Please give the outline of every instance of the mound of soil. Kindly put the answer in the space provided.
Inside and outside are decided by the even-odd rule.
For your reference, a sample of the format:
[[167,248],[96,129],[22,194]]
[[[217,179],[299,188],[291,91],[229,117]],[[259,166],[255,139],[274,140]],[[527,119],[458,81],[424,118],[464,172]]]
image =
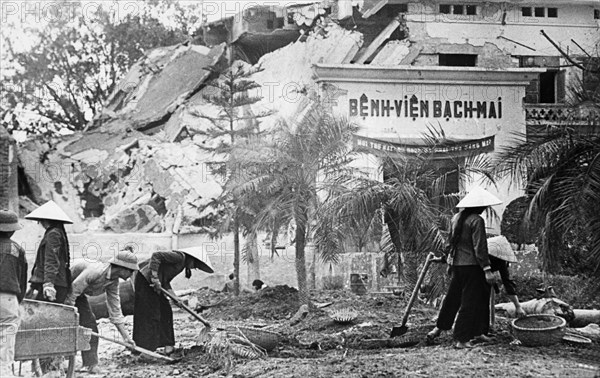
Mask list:
[[243,320],[251,318],[255,319],[276,320],[282,320],[291,317],[298,309],[298,291],[294,288],[284,285],[279,285],[266,288],[254,293],[245,293],[237,297],[227,294],[218,305],[214,306],[214,312],[218,313],[218,317],[223,320]]

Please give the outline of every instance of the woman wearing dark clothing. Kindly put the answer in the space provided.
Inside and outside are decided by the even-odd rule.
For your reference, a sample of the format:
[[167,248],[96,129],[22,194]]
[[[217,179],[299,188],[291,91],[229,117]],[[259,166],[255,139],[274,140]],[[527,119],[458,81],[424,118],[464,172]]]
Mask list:
[[174,350],[175,340],[173,326],[173,314],[169,301],[159,288],[163,288],[174,295],[170,282],[180,273],[185,270],[186,278],[191,278],[191,269],[199,269],[212,274],[213,270],[207,257],[201,248],[187,248],[165,252],[154,252],[150,259],[140,264],[140,270],[135,279],[135,293],[134,316],[133,339],[136,345],[149,350],[155,350],[160,347],[165,347],[165,354],[169,354]]
[[[515,263],[516,259],[511,249],[508,253],[500,251],[496,249],[489,249],[489,256],[490,266],[492,272],[498,272],[501,278],[502,283],[505,288],[506,294],[515,305],[517,316],[521,317],[525,315],[517,296],[515,282],[510,278],[509,265],[509,261]],[[427,338],[431,340],[439,336],[442,331],[451,329],[460,306],[461,301],[460,292],[456,291],[452,292],[449,291],[440,310],[435,328],[427,334]],[[490,307],[486,305],[486,310],[485,317],[482,317],[483,324],[482,329],[482,334],[475,336],[475,339],[479,339],[483,341],[489,341],[487,335],[489,331],[489,315]],[[493,239],[487,239],[489,243]]]
[[69,244],[64,224],[73,222],[54,201],[49,201],[24,217],[28,220],[37,220],[46,230],[38,248],[37,253],[30,280],[30,287],[38,293],[34,299],[59,303],[63,303],[67,297],[71,283]]
[[[480,216],[486,208],[503,202],[482,188],[474,188],[456,206],[463,209],[453,217],[450,238],[451,255],[448,262],[451,266],[452,276],[448,291],[439,314],[457,314],[453,335],[457,343],[456,348],[467,348],[472,346],[470,340],[484,333],[488,315],[487,310],[491,285],[495,282],[489,258],[485,225],[484,219]],[[451,329],[452,323],[447,316],[440,316],[436,325],[438,329]]]

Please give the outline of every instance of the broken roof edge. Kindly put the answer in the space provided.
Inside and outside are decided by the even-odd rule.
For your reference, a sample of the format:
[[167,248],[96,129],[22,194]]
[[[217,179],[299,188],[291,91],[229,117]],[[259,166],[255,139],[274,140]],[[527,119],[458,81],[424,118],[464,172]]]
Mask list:
[[312,68],[315,74],[317,83],[328,82],[364,82],[403,83],[410,82],[440,84],[444,83],[453,84],[464,82],[470,84],[490,85],[490,83],[498,85],[528,85],[535,75],[546,72],[546,68],[516,68],[494,69],[479,67],[420,66],[396,66],[392,67],[349,64],[314,64]]

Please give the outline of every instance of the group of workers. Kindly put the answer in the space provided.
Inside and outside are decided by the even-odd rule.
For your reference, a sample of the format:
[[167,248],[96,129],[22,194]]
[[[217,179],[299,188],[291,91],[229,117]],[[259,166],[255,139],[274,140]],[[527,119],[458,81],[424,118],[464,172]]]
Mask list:
[[[137,258],[131,249],[123,249],[107,262],[94,262],[82,261],[70,267],[69,244],[64,224],[73,223],[57,204],[50,201],[29,214],[24,218],[38,221],[46,230],[38,249],[30,280],[29,294],[34,299],[77,306],[81,325],[98,332],[96,318],[86,297],[106,293],[109,318],[126,342],[153,351],[163,346],[165,355],[172,353],[175,345],[172,308],[162,291],[167,289],[174,295],[170,282],[182,271],[189,280],[193,268],[210,273],[214,272],[206,258],[193,250],[154,252],[150,259],[138,265]],[[488,250],[487,237],[484,220],[481,214],[489,207],[503,202],[483,188],[474,188],[456,206],[461,209],[453,218],[450,232],[448,261],[451,274],[451,281],[440,311],[435,328],[426,336],[430,339],[438,337],[443,331],[453,329],[457,348],[470,348],[475,340],[488,340],[490,290],[498,281],[495,271],[499,272],[509,298],[515,304],[517,316],[525,316],[508,271],[508,263],[514,260],[508,255],[491,256]],[[14,357],[14,339],[19,323],[19,304],[26,294],[27,263],[23,249],[9,238],[20,228],[17,215],[9,211],[0,211],[0,242],[1,262],[0,291],[2,335],[8,338],[8,343],[0,343],[3,366]],[[119,279],[127,280],[136,272],[134,283],[135,300],[132,338],[125,329],[119,294]],[[98,339],[92,335],[90,350],[82,352],[83,368],[90,372],[97,372],[98,359],[97,355]],[[232,275],[223,291],[231,291],[236,276]],[[252,282],[255,290],[263,288],[264,283],[259,280]]]
[[[214,271],[200,249],[189,248],[164,252],[154,252],[148,260],[138,264],[138,260],[131,247],[125,248],[106,262],[82,260],[70,267],[71,258],[68,238],[63,225],[73,223],[63,210],[53,201],[49,201],[24,217],[39,222],[45,232],[37,250],[36,258],[29,281],[31,287],[26,291],[28,265],[24,250],[15,242],[11,240],[13,233],[21,228],[16,213],[4,210],[0,211],[0,303],[0,331],[3,339],[0,345],[0,354],[2,365],[1,377],[12,376],[12,370],[8,367],[14,359],[16,333],[20,325],[19,304],[25,297],[38,300],[75,306],[78,310],[80,325],[98,333],[97,321],[87,297],[105,293],[109,318],[126,343],[152,351],[162,347],[165,354],[172,353],[175,345],[172,310],[163,290],[175,295],[170,283],[180,273],[184,271],[186,278],[190,279],[192,269],[199,269],[209,273]],[[127,331],[121,305],[119,290],[120,279],[127,280],[134,277],[135,301],[132,337]],[[92,334],[90,341],[90,349],[82,352],[82,370],[91,373],[100,373],[98,366],[98,338]]]

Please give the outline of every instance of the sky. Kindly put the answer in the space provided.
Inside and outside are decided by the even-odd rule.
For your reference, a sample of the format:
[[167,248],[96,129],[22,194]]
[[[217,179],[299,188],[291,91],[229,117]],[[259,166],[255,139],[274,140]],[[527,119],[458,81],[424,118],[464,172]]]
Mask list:
[[[8,62],[8,47],[5,43],[5,37],[9,37],[13,49],[18,52],[28,51],[38,41],[34,34],[27,31],[43,29],[47,24],[52,22],[67,23],[82,14],[87,18],[88,24],[93,24],[96,10],[100,7],[111,15],[117,21],[131,15],[141,14],[144,8],[144,0],[83,0],[79,1],[65,0],[0,0],[0,50],[1,56],[0,77],[10,75],[14,68]],[[319,0],[208,0],[178,0],[181,5],[195,11],[195,13],[201,21],[203,12],[209,22],[236,15],[252,6],[263,5],[283,7],[298,4],[307,4],[319,2]],[[158,10],[154,16],[167,26],[175,26],[174,18],[176,13],[173,8]],[[200,27],[200,21],[190,29]],[[28,111],[23,110],[22,114],[27,115]],[[37,118],[37,114],[32,117]]]

